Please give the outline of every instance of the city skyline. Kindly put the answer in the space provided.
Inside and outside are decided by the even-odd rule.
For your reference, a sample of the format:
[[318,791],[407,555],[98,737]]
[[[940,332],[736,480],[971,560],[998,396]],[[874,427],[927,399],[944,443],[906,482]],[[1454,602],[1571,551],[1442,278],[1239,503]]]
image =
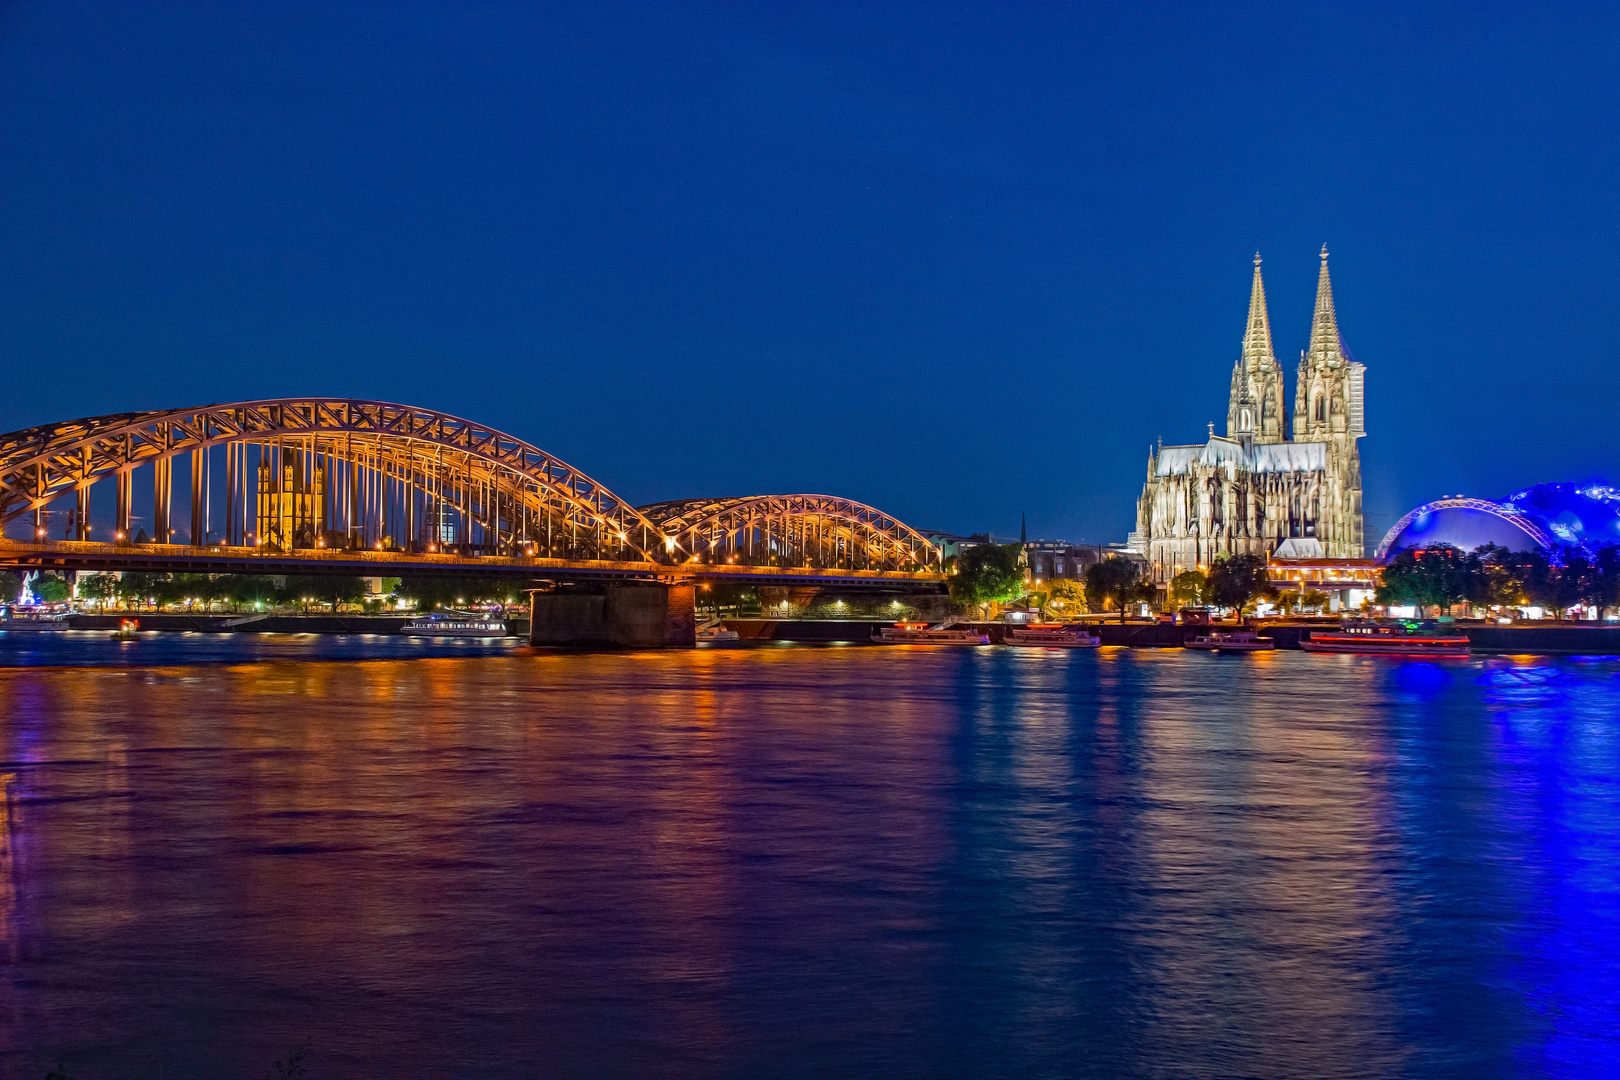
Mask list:
[[1613,315],[1614,252],[1593,239],[1611,218],[1615,147],[1581,136],[1613,112],[1615,74],[1598,47],[1613,18],[1598,10],[1467,20],[1390,8],[1113,13],[973,8],[952,15],[846,8],[752,14],[628,7],[605,13],[295,8],[284,11],[20,5],[0,21],[0,359],[11,378],[0,430],[106,412],[304,393],[402,401],[487,422],[578,465],[637,503],[700,494],[824,490],[885,508],[915,527],[1013,535],[1025,509],[1031,536],[1102,542],[1124,539],[1148,446],[1190,438],[1214,421],[1244,334],[1240,316],[1253,251],[1264,253],[1278,359],[1286,369],[1306,340],[1317,250],[1328,243],[1344,339],[1371,378],[1363,462],[1369,547],[1409,507],[1457,492],[1493,499],[1542,481],[1615,478],[1603,406],[1620,388],[1603,330]]

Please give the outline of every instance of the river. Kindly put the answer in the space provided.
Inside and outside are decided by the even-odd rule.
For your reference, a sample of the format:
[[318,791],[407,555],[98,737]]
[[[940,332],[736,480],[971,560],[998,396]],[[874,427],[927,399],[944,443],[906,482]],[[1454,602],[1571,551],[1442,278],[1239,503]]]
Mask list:
[[1,640],[0,1076],[38,1078],[60,1062],[75,1080],[260,1076],[303,1046],[308,1078],[492,1076],[947,1077],[1600,1077],[1620,1073],[1620,658],[1489,658],[1441,663],[1283,653],[1228,657],[1150,649],[1082,651],[775,646],[618,654],[546,653],[520,646],[235,635],[152,636],[121,652],[103,639]]

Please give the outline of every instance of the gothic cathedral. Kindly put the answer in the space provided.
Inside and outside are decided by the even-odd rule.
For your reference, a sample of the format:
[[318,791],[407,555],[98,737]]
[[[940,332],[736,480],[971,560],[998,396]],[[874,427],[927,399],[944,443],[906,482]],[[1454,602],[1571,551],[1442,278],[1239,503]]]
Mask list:
[[1284,374],[1274,355],[1258,254],[1255,258],[1250,307],[1240,356],[1233,369],[1225,436],[1216,435],[1212,423],[1206,444],[1152,448],[1130,547],[1148,558],[1154,581],[1163,584],[1183,570],[1207,567],[1219,556],[1246,553],[1285,558],[1363,558],[1362,489],[1357,445],[1364,431],[1364,366],[1351,359],[1338,330],[1324,245],[1309,344],[1299,360],[1290,430],[1285,411]]

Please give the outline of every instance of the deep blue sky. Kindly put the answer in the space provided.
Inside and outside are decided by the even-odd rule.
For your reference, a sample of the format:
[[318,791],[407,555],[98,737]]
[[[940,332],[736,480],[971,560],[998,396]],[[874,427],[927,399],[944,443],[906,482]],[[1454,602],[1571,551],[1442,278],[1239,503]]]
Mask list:
[[1196,442],[1223,411],[1245,317],[1252,252],[1263,251],[1277,352],[1291,375],[1308,333],[1318,247],[1329,243],[1342,334],[1368,370],[1367,532],[1374,541],[1411,504],[1449,493],[1499,496],[1541,480],[1619,477],[1620,20],[1614,6],[1363,5],[1031,7],[992,5],[185,5],[49,2],[0,7],[0,430],[102,412],[284,395],[333,394],[416,402],[490,423],[558,454],[636,503],[688,495],[809,490],[848,494],[924,527],[1012,532],[1027,509],[1032,536],[1123,540],[1151,442]]

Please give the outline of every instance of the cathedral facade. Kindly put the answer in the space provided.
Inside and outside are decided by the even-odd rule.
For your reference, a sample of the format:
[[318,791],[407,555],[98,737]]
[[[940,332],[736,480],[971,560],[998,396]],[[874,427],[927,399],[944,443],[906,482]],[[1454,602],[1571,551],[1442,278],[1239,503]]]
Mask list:
[[1357,444],[1364,431],[1364,366],[1353,360],[1339,336],[1324,245],[1309,345],[1299,359],[1291,419],[1285,409],[1284,374],[1274,355],[1259,258],[1255,257],[1250,307],[1241,352],[1233,370],[1225,434],[1217,436],[1211,423],[1206,444],[1158,446],[1150,451],[1131,547],[1147,558],[1155,581],[1164,584],[1181,571],[1208,567],[1218,557],[1235,554],[1305,558],[1364,558],[1361,479]]

